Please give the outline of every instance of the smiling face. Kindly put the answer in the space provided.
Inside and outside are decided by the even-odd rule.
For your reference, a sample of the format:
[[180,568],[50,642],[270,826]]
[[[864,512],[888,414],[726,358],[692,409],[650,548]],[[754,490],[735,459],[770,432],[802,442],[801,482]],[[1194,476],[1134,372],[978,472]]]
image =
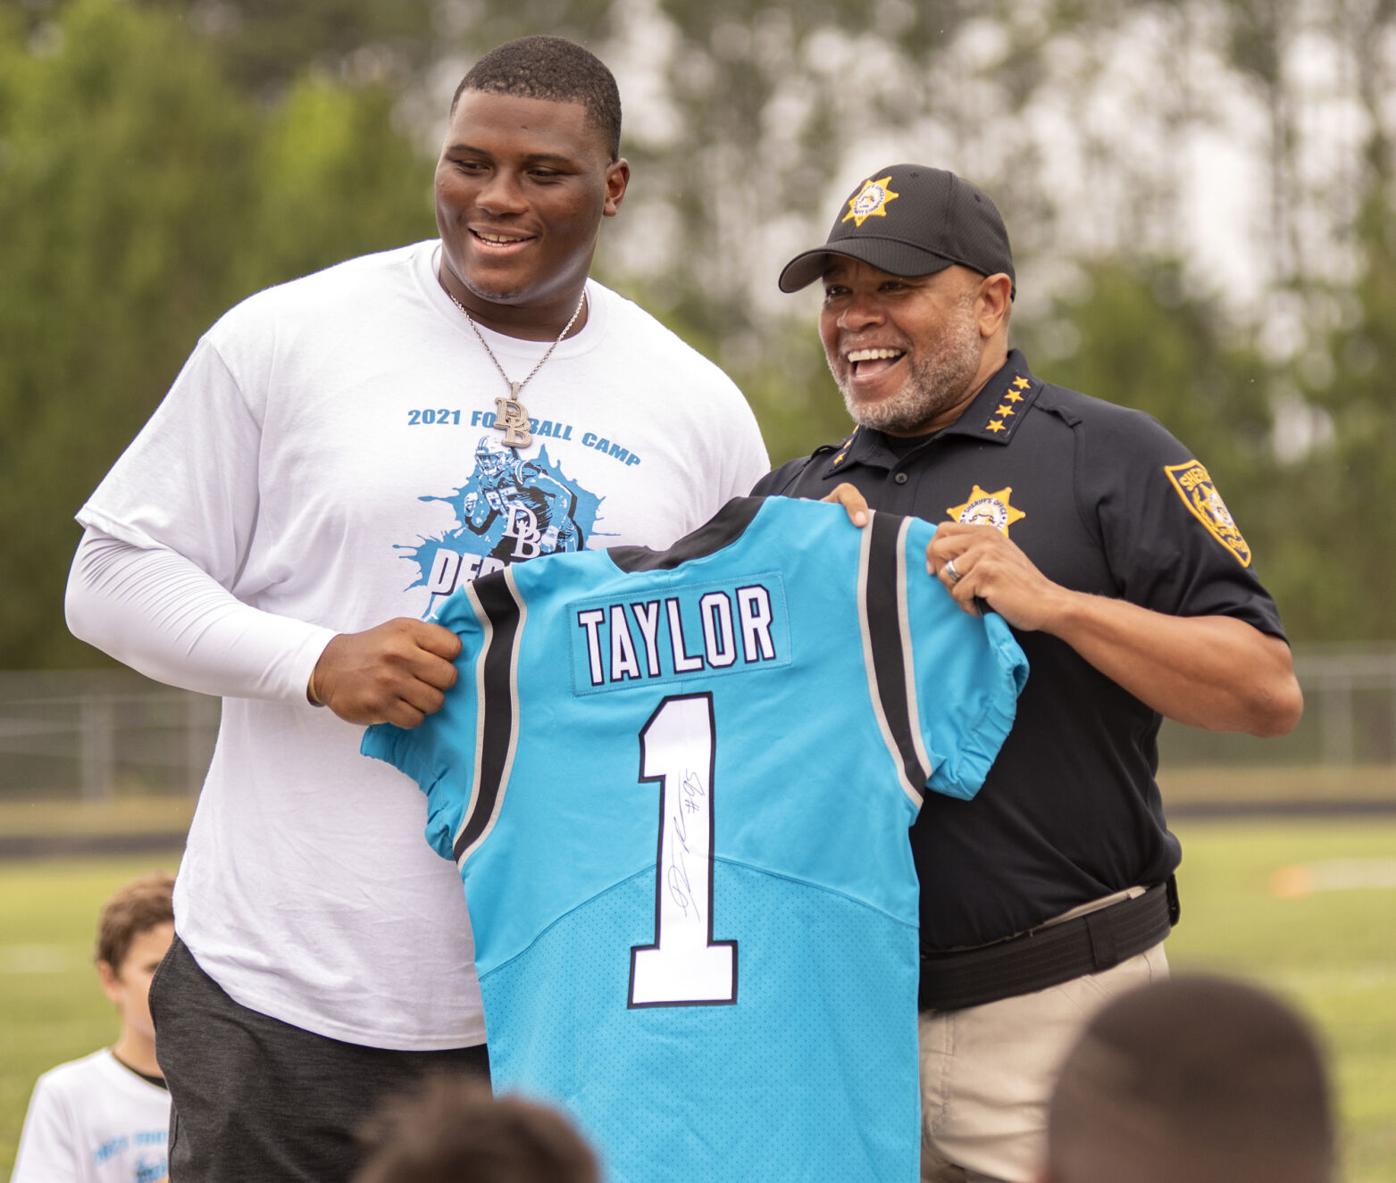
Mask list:
[[442,242],[441,282],[481,323],[511,335],[536,339],[554,338],[575,310],[592,260],[601,218],[615,215],[628,183],[629,164],[611,159],[606,136],[580,102],[561,102],[466,89],[458,98],[435,174],[436,215]]
[[[1006,331],[1007,276],[1001,286],[964,267],[952,266],[928,276],[900,277],[856,260],[834,256],[824,276],[825,297],[820,319],[820,333],[830,369],[852,418],[863,426],[902,436],[928,433],[952,423],[1000,364],[1006,349],[998,334]],[[999,286],[1004,287],[1002,302],[996,298]]]

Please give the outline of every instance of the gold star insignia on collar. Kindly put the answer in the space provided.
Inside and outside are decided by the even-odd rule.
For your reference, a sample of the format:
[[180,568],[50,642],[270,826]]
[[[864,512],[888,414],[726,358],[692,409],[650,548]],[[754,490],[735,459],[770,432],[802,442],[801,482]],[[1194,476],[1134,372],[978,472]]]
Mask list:
[[976,482],[965,504],[947,508],[947,514],[955,521],[962,524],[992,525],[1007,537],[1011,525],[1027,516],[1024,512],[1011,505],[1012,487],[1005,487],[995,492],[986,492]]
[[884,177],[876,180],[870,179],[866,180],[858,193],[849,200],[849,209],[840,222],[855,220],[855,227],[859,228],[868,217],[885,217],[887,203],[901,196],[890,189],[891,173]]
[[1025,390],[1029,387],[1030,383],[1027,379],[1020,375],[1016,376],[1012,384],[1017,390]]
[[1001,417],[1009,417],[1015,414],[1014,409],[1010,406],[1000,404],[997,408],[995,413]]
[[1005,400],[1015,403],[1023,400],[1023,396],[1021,393],[1010,389],[1004,393]]
[[1001,419],[993,419],[986,426],[986,430],[997,433],[1006,430],[1006,426]]

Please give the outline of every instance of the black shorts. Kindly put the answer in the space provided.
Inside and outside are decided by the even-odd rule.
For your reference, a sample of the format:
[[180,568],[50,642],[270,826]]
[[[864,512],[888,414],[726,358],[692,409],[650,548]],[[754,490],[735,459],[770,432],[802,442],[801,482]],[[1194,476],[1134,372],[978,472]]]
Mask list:
[[150,1002],[157,1035],[157,1056],[172,1097],[169,1155],[171,1183],[248,1183],[253,1180],[337,1183],[353,1174],[362,1156],[356,1133],[383,1100],[436,1073],[472,1073],[489,1078],[485,1045],[438,1051],[395,1051],[355,1045],[309,1032],[241,1006],[201,969],[186,946],[176,936],[152,983]]

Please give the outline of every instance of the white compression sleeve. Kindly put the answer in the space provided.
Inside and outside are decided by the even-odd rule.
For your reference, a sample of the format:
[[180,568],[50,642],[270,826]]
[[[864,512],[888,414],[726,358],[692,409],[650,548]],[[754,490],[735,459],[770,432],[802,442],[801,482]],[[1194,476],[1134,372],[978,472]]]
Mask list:
[[335,631],[257,609],[241,602],[196,564],[166,548],[140,548],[88,527],[77,549],[67,584],[65,607],[68,626],[74,635],[138,671],[163,683],[213,695],[307,703],[306,691],[309,675]]

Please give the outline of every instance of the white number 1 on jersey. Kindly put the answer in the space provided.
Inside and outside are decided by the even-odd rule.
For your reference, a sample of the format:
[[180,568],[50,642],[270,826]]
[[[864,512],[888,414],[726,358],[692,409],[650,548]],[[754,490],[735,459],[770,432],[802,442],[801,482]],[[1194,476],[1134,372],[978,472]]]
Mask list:
[[736,995],[737,942],[712,940],[713,860],[713,780],[715,736],[711,693],[666,696],[641,730],[641,780],[660,782],[659,844],[656,877],[656,932],[654,945],[632,946],[629,1005],[633,1007],[735,1003]]

